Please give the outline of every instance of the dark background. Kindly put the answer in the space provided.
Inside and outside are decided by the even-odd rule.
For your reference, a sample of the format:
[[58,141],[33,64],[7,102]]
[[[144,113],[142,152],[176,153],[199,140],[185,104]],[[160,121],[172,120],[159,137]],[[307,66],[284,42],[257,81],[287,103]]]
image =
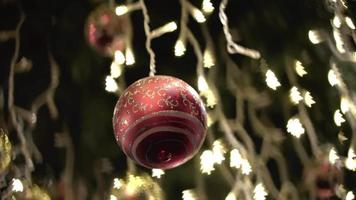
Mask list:
[[[33,61],[33,68],[28,72],[15,75],[15,104],[28,109],[35,97],[47,87],[50,81],[48,51],[52,52],[60,67],[60,83],[55,95],[55,101],[59,111],[60,118],[54,122],[50,117],[47,108],[43,107],[39,112],[37,125],[33,132],[34,140],[44,158],[43,163],[37,163],[34,179],[45,185],[51,180],[58,180],[64,167],[64,151],[54,146],[54,133],[62,130],[65,123],[68,127],[75,147],[75,179],[80,179],[86,182],[90,192],[94,192],[97,186],[93,172],[97,162],[103,158],[109,158],[115,170],[104,178],[109,185],[113,175],[124,177],[126,168],[126,159],[117,145],[113,136],[111,120],[114,107],[118,97],[105,91],[105,78],[110,72],[111,59],[102,55],[89,46],[85,39],[84,28],[87,16],[99,5],[106,2],[98,0],[52,0],[46,1],[40,0],[4,1],[0,2],[0,31],[14,29],[19,19],[19,4],[27,17],[21,29],[20,59],[23,56]],[[283,66],[286,57],[297,58],[305,61],[309,74],[300,84],[309,89],[317,103],[311,110],[310,114],[316,127],[320,141],[336,144],[341,154],[346,155],[348,144],[340,145],[337,140],[338,129],[333,125],[332,116],[339,103],[339,96],[336,90],[331,88],[326,79],[331,53],[325,44],[313,45],[308,40],[308,30],[316,28],[331,30],[330,21],[333,16],[323,1],[309,0],[288,1],[284,0],[259,0],[237,1],[230,0],[227,10],[233,35],[240,44],[259,50],[278,76],[282,84],[281,92],[276,94],[274,104],[267,109],[276,126],[283,128],[285,123],[279,105],[279,99],[284,98],[289,88]],[[182,58],[175,58],[173,50],[179,31],[165,35],[153,41],[153,48],[156,53],[157,65],[157,74],[164,74],[179,77],[196,88],[196,59],[190,45]],[[127,85],[148,75],[148,56],[144,47],[145,40],[141,11],[134,11],[131,16],[133,24],[133,49],[137,64],[125,68],[124,76]],[[181,199],[181,191],[194,187],[193,160],[182,166],[167,172],[162,182],[167,199]],[[173,20],[179,23],[180,11],[179,1],[147,0],[152,29]],[[216,42],[215,47],[219,77],[223,80],[225,76],[224,62],[221,55],[225,45],[217,12],[219,1],[213,1],[216,10],[206,21],[210,32]],[[0,43],[0,82],[6,96],[10,60],[14,49],[13,39]],[[240,66],[247,68],[248,75],[253,77],[259,90],[265,90],[264,78],[256,68],[248,68],[255,63],[248,58],[234,54],[231,58]],[[207,187],[215,189],[211,191],[207,190],[208,194],[212,193],[221,199],[230,190],[217,171],[205,178]],[[222,81],[217,85],[224,100],[223,104],[228,116],[234,117],[228,110],[234,110],[234,99]],[[349,63],[339,62],[349,88],[356,88],[356,84],[353,80],[356,76],[355,68]],[[202,47],[206,47],[198,24],[192,18],[189,23]],[[290,159],[292,176],[298,182],[301,172],[299,163]],[[348,15],[354,20],[355,2],[349,1]],[[291,158],[296,158],[286,141],[285,152]],[[345,176],[351,188],[355,188],[353,176]],[[351,134],[350,128],[346,124],[344,130],[348,138]],[[201,1],[190,1],[199,8]],[[124,3],[122,0],[115,3]]]

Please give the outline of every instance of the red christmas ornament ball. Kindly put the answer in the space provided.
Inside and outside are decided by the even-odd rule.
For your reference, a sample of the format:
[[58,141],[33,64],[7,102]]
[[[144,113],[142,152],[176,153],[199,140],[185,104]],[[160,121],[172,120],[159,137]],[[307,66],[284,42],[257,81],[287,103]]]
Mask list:
[[86,25],[85,26],[86,35],[88,43],[98,51],[102,53],[107,55],[112,56],[116,50],[123,51],[125,47],[125,43],[127,20],[125,16],[117,16],[113,10],[108,7],[109,6],[103,5],[105,6],[100,6],[96,9],[88,16]]
[[121,147],[125,154],[141,165],[150,168],[155,168],[166,169],[175,167],[184,163],[190,159],[198,151],[204,140],[206,133],[206,113],[204,105],[197,92],[190,86],[182,80],[168,76],[154,76],[141,79],[131,85],[124,91],[115,107],[113,119],[113,124],[116,140]]

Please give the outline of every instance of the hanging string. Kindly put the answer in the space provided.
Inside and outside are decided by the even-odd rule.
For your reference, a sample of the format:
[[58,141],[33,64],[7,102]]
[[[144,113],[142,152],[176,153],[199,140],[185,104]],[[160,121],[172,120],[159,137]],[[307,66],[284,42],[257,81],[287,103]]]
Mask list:
[[219,14],[220,22],[221,22],[223,26],[223,30],[225,37],[227,41],[227,51],[231,54],[236,54],[236,53],[250,57],[254,59],[258,59],[261,57],[260,52],[259,52],[256,50],[250,49],[237,44],[234,42],[228,26],[228,18],[225,12],[225,9],[228,2],[228,0],[222,0],[222,2],[220,4],[219,10]]
[[153,38],[151,33],[150,32],[150,26],[149,28],[150,19],[148,14],[148,10],[145,4],[144,0],[140,0],[144,21],[144,29],[146,36],[146,41],[145,45],[150,57],[150,61],[149,68],[150,69],[149,76],[154,76],[156,72],[155,58],[155,54],[152,48],[151,47],[151,42]]

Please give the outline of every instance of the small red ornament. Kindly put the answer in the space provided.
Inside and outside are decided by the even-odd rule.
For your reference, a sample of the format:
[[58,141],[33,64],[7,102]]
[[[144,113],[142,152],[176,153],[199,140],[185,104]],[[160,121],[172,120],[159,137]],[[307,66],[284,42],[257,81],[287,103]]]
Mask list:
[[89,15],[85,28],[86,36],[88,41],[90,45],[100,52],[107,55],[112,56],[116,50],[124,51],[125,45],[125,38],[126,32],[127,20],[125,16],[117,16],[114,11],[107,6],[100,6]]
[[116,105],[113,118],[113,123],[116,140],[120,145],[125,154],[143,166],[150,168],[156,168],[165,169],[172,168],[184,163],[193,157],[203,143],[206,133],[206,113],[204,105],[197,92],[190,86],[182,80],[168,76],[154,76],[141,79],[132,84],[124,91]]
[[306,181],[307,187],[309,190],[313,190],[315,194],[318,199],[329,199],[336,195],[337,186],[343,183],[343,172],[340,167],[341,166],[331,164],[326,160],[319,160],[315,162],[310,166],[306,168],[304,173]]

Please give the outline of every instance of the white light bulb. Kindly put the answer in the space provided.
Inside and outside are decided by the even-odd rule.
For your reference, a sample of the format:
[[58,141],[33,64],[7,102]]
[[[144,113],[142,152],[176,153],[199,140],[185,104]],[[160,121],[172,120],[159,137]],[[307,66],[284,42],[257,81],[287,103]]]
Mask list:
[[207,20],[206,19],[202,12],[198,9],[197,8],[193,8],[192,10],[192,14],[195,20],[199,23],[203,23]]
[[113,78],[114,77],[108,76],[107,76],[105,80],[105,90],[109,92],[116,92],[118,90],[118,86],[116,82]]
[[115,9],[115,11],[116,15],[120,16],[125,14],[129,11],[128,7],[124,5],[119,5],[121,6],[117,6]]
[[152,169],[152,177],[161,178],[161,176],[165,174],[165,172],[161,169]]
[[299,119],[297,118],[292,118],[288,120],[287,125],[287,132],[288,132],[292,135],[298,138],[303,134],[305,133],[305,130],[302,125]]
[[354,30],[355,30],[355,26],[351,18],[349,17],[345,17],[345,21],[349,28],[353,29]]
[[266,74],[266,78],[265,80],[268,87],[274,90],[275,90],[279,87],[281,86],[281,85],[277,78],[273,72],[272,70],[267,70]]
[[15,192],[22,192],[24,188],[23,185],[23,184],[20,179],[14,178],[12,180],[12,191]]
[[176,43],[174,48],[174,52],[175,56],[179,57],[184,55],[184,54],[186,50],[186,48],[184,42],[180,39],[178,39]]
[[212,2],[209,0],[203,0],[202,5],[202,10],[206,13],[211,13],[215,10],[214,9]]

